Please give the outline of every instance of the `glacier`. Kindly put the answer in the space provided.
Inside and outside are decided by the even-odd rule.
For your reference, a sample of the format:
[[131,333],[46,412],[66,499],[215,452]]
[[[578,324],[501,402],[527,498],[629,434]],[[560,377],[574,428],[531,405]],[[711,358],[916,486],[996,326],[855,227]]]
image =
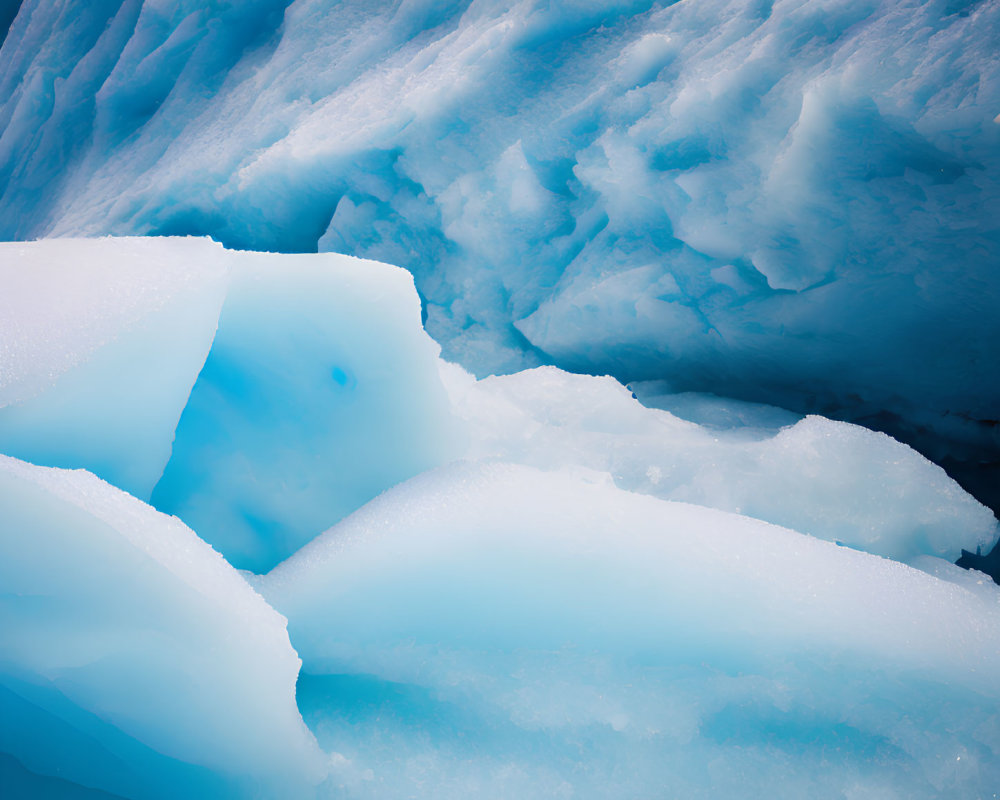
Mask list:
[[0,789],[14,797],[646,797],[650,796],[925,797],[986,795],[1000,780],[1000,585],[951,563],[963,549],[992,548],[998,537],[997,518],[936,465],[903,443],[856,425],[758,404],[543,367],[481,379],[445,358],[423,327],[414,279],[404,269],[338,254],[290,255],[232,251],[204,238],[102,238],[0,243],[0,264],[13,291],[0,307],[0,531]]
[[560,0],[400,0],[106,1],[23,0],[0,50],[0,239],[112,234],[209,235],[229,247],[288,252],[336,251],[400,265],[414,274],[429,331],[449,358],[481,377],[546,364],[631,382],[665,381],[670,393],[711,393],[864,424],[916,446],[997,510],[1000,331],[1000,161],[1000,4],[995,0]]

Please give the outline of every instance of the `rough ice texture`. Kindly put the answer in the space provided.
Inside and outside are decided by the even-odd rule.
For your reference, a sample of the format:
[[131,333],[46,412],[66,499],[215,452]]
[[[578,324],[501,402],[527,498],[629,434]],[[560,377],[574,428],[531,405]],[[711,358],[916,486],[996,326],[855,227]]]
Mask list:
[[1000,3],[995,0],[703,0],[671,4],[641,0],[500,3],[493,0],[171,2],[26,0],[0,53],[0,237],[93,233],[207,233],[232,246],[291,251],[338,250],[403,265],[413,272],[426,303],[429,330],[449,357],[482,374],[546,362],[630,380],[668,378],[676,391],[705,390],[856,420],[908,438],[935,459],[1000,461],[996,408],[1000,405],[1000,322],[995,312],[1000,291],[1000,60]]
[[289,634],[303,661],[297,700],[323,747],[339,753],[328,783],[348,797],[648,797],[662,792],[679,797],[892,798],[988,796],[1000,779],[997,675],[1000,670],[1000,595],[992,584],[944,581],[903,565],[732,514],[625,492],[597,473],[570,474],[497,463],[450,466],[421,476],[387,493],[335,527],[256,584],[289,621]]
[[231,566],[178,520],[164,515],[86,472],[41,468],[0,455],[0,721],[0,750],[19,761],[22,771],[4,775],[11,797],[45,797],[47,775],[126,797],[217,797],[296,794],[323,778],[323,757],[296,709],[294,694],[299,662],[288,641],[284,619],[264,602]]

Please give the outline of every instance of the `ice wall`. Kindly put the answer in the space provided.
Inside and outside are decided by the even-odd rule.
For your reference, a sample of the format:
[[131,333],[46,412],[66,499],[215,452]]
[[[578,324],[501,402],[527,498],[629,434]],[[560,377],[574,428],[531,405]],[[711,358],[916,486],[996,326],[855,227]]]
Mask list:
[[544,363],[631,380],[670,379],[673,391],[706,390],[862,422],[905,438],[958,472],[962,463],[1000,462],[996,408],[1000,407],[999,269],[1000,3],[995,0],[707,0],[670,4],[645,0],[374,2],[258,0],[251,3],[25,1],[0,54],[0,237],[93,233],[206,233],[231,246],[290,251],[337,250],[402,265],[413,271],[426,304],[428,329],[451,358],[482,374]]

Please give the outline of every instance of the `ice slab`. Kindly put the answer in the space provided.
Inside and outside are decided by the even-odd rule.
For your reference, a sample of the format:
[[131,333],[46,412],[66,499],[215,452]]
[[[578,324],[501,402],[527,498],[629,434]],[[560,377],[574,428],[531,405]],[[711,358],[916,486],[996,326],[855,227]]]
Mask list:
[[212,343],[228,277],[229,255],[218,245],[206,239],[175,239],[167,241],[153,239],[55,240],[0,245],[0,452],[43,465],[87,469],[142,499],[148,499],[169,458],[174,431]]
[[0,456],[0,751],[19,762],[14,777],[38,791],[59,788],[59,779],[124,797],[173,797],[300,796],[324,776],[324,759],[296,709],[294,693],[300,662],[287,637],[285,622],[219,554],[198,538],[189,528],[86,472],[43,468]]
[[330,781],[349,796],[648,797],[652,786],[686,797],[900,797],[974,796],[992,790],[1000,776],[997,673],[1000,668],[1000,591],[991,584],[973,591],[896,563],[737,515],[622,491],[598,473],[549,472],[501,463],[448,466],[396,487],[332,529],[256,583],[265,596],[289,618],[289,633],[304,662],[297,695],[304,715],[325,748],[339,753]]
[[239,568],[265,572],[315,536],[388,487],[459,455],[457,431],[437,368],[439,348],[421,328],[420,307],[410,274],[400,268],[331,254],[299,256],[241,253],[234,255],[234,273],[209,356],[195,384],[176,431],[171,458],[152,496],[155,507],[180,517]]

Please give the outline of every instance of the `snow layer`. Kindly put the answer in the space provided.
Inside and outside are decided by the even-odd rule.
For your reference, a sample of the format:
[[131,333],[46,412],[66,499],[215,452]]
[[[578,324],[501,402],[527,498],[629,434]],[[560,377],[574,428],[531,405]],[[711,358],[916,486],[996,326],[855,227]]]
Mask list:
[[598,473],[547,472],[506,464],[458,464],[419,477],[387,493],[313,542],[257,584],[266,597],[289,618],[289,633],[304,662],[297,692],[301,709],[324,747],[338,752],[329,786],[351,797],[646,797],[663,792],[678,797],[971,797],[988,795],[1000,779],[997,673],[1000,668],[1000,594],[992,584],[971,590],[898,564],[739,516],[621,491]]
[[992,513],[960,488],[941,468],[890,437],[854,425],[813,416],[800,420],[783,410],[736,403],[727,418],[721,412],[723,401],[685,396],[650,397],[646,400],[684,407],[691,415],[715,418],[716,424],[698,425],[661,410],[643,407],[614,378],[574,375],[549,367],[477,381],[450,366],[444,374],[468,436],[467,458],[498,458],[548,469],[585,467],[610,474],[619,488],[739,513],[873,553],[904,561],[926,554],[956,560],[963,549],[990,548],[997,538],[997,523]]
[[24,765],[17,784],[6,784],[5,797],[41,797],[47,784],[38,775],[56,777],[124,797],[217,797],[298,794],[324,777],[324,759],[296,709],[293,695],[300,662],[288,642],[284,619],[270,608],[225,560],[183,525],[87,473],[43,468],[0,456],[0,749]]
[[1000,461],[996,408],[1000,405],[1000,330],[997,316],[1000,206],[1000,3],[995,0],[702,0],[670,4],[648,0],[327,2],[323,0],[69,2],[65,0],[25,0],[0,54],[0,237],[88,233],[208,233],[229,245],[272,250],[338,250],[407,266],[427,302],[428,327],[450,358],[481,374],[549,362],[578,371],[613,374],[624,380],[669,378],[675,391],[708,390],[868,423],[913,440],[934,457]]

